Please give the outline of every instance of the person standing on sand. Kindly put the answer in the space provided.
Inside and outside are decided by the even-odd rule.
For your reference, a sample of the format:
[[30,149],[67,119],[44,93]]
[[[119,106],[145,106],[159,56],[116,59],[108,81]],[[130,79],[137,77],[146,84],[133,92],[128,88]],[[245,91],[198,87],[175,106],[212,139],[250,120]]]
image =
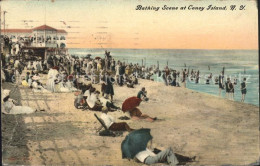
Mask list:
[[186,78],[188,74],[186,69],[183,70],[183,76],[182,74],[183,78],[182,81],[185,89],[186,87]]
[[241,91],[242,95],[241,102],[244,102],[246,93],[247,93],[246,84],[246,78],[244,78],[242,83],[241,84]]
[[199,83],[199,79],[200,75],[198,74],[200,74],[199,70],[195,73],[196,77],[195,82],[197,85]]
[[218,82],[219,86],[219,96],[221,96],[221,92],[223,88],[224,89],[223,83],[223,79],[224,77],[222,71],[219,76]]
[[230,90],[230,100],[234,100],[234,90],[235,86],[233,82],[232,84],[231,80],[228,85]]
[[106,83],[105,89],[106,97],[107,99],[109,94],[111,97],[111,101],[113,101],[114,90],[113,86],[113,82],[115,81],[111,76],[109,72],[107,72],[107,76],[105,76],[105,85]]
[[169,83],[168,76],[170,75],[170,71],[168,67],[169,66],[166,66],[163,72],[164,72],[164,74],[163,78],[165,82],[165,84],[167,87]]
[[225,82],[226,94],[226,98],[229,99],[230,97],[230,89],[229,85],[230,81],[230,78],[227,78],[227,81]]

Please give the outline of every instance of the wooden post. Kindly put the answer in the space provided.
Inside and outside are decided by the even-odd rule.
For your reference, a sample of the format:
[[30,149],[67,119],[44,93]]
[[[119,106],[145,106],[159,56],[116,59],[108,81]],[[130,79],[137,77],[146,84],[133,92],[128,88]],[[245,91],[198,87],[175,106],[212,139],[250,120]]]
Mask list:
[[142,60],[142,67],[143,65],[143,58]]
[[167,67],[168,65],[168,59],[167,61]]
[[157,61],[157,66],[159,70],[159,61]]

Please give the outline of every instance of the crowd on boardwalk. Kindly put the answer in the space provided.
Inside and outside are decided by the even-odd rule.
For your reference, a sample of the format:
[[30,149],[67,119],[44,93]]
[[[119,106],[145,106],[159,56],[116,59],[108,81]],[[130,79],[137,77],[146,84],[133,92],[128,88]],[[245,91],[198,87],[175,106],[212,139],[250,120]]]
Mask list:
[[[130,88],[134,88],[138,83],[139,79],[146,79],[153,80],[152,76],[156,74],[157,76],[162,78],[166,86],[173,86],[178,87],[182,85],[186,88],[186,82],[191,79],[198,83],[200,78],[200,71],[195,71],[191,70],[191,74],[186,68],[181,72],[170,69],[167,65],[161,72],[157,66],[146,67],[142,65],[122,62],[113,58],[108,51],[105,51],[104,58],[98,57],[93,58],[89,55],[81,58],[68,55],[48,55],[46,60],[37,59],[32,61],[24,61],[15,59],[15,53],[6,54],[1,62],[3,67],[2,74],[2,81],[11,82],[30,88],[35,92],[48,93],[56,93],[61,92],[65,93],[74,92],[75,94],[74,106],[78,109],[85,111],[88,110],[102,112],[99,119],[101,123],[100,127],[97,131],[102,135],[101,129],[105,128],[110,131],[123,131],[134,132],[138,130],[130,127],[128,123],[124,122],[118,122],[108,113],[114,111],[118,111],[129,112],[131,120],[144,120],[148,122],[153,122],[158,120],[158,118],[143,114],[139,108],[137,108],[140,104],[149,101],[145,87],[144,87],[136,94],[130,95],[120,107],[114,104],[114,85],[123,86]],[[139,161],[147,164],[151,164],[159,162],[167,162],[172,165],[176,165],[181,158],[185,158],[185,156],[181,156],[176,157],[171,148],[161,151],[157,153],[146,148],[145,150],[138,152],[135,156]],[[25,106],[17,106],[14,100],[10,99],[8,90],[2,90],[2,98],[4,108],[2,112],[8,114],[15,114],[32,113],[38,110]],[[219,86],[220,93],[226,87],[227,96],[232,99],[234,95],[234,87],[237,83],[232,81],[228,78],[224,83],[224,70],[219,76],[216,82]],[[241,84],[241,91],[243,95],[242,102],[246,93],[246,79]],[[93,84],[101,84],[100,90],[94,88]],[[45,73],[48,79],[44,83],[42,79]],[[194,161],[195,158],[186,157],[186,161]],[[212,75],[208,77],[211,79]]]

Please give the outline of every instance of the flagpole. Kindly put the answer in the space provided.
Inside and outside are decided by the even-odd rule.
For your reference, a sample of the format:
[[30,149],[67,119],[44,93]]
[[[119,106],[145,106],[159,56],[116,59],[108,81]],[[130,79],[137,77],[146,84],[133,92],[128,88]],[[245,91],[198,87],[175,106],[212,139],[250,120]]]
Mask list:
[[6,11],[3,11],[4,16],[3,14],[4,20],[4,36],[5,34],[5,15]]
[[[2,13],[1,9],[1,5],[0,7],[0,40],[1,38],[1,23],[2,25],[1,19],[2,21],[1,16],[1,11]],[[1,42],[0,43],[0,53],[2,53],[2,49]],[[1,85],[2,85],[2,84],[1,83]]]

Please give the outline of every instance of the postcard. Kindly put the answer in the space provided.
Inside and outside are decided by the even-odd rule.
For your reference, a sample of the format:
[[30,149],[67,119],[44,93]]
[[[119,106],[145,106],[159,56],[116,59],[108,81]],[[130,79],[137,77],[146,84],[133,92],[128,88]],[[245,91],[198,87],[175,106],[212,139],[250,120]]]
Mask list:
[[1,0],[0,8],[1,85],[2,165],[110,165],[117,166],[152,165],[259,165],[259,76],[258,1],[253,0],[105,0]]

